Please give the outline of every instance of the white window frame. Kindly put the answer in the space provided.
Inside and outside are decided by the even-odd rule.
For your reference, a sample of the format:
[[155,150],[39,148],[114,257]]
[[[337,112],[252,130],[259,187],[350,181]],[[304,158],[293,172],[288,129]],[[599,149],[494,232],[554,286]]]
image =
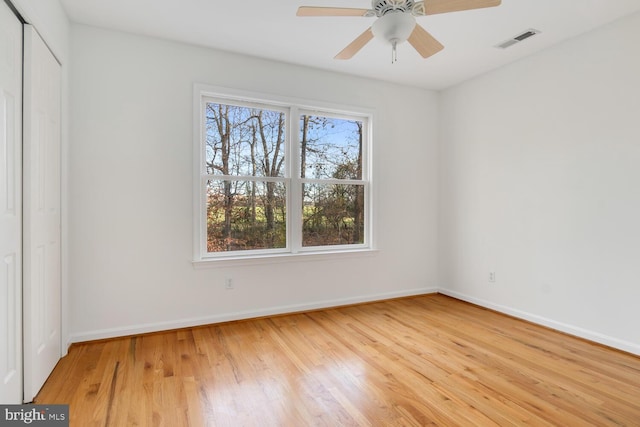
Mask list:
[[[331,255],[340,256],[347,254],[361,254],[375,251],[374,240],[372,169],[373,111],[366,108],[330,104],[276,96],[200,84],[194,84],[193,197],[193,266],[217,265],[222,261],[255,263],[261,260],[271,262],[275,259],[284,260],[319,255],[324,258]],[[282,248],[209,253],[206,247],[206,183],[209,178],[205,169],[206,145],[204,141],[206,126],[204,115],[206,103],[211,101],[233,105],[251,106],[285,112],[287,116],[287,132],[285,138],[285,178],[254,177],[256,181],[274,180],[285,183],[287,190],[286,247]],[[300,179],[300,169],[299,118],[301,114],[313,115],[350,120],[358,120],[363,122],[363,151],[362,180],[320,179]],[[302,247],[302,182],[328,184],[364,184],[365,224],[363,244]],[[246,176],[230,176],[216,175],[215,179],[246,180]]]

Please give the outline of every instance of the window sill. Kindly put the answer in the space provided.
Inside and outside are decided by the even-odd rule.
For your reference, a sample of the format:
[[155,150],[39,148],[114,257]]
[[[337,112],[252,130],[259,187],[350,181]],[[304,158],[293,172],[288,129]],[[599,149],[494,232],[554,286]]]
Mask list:
[[357,250],[296,253],[284,253],[264,255],[225,257],[196,260],[192,261],[194,269],[200,269],[226,267],[263,265],[280,263],[316,261],[323,261],[337,259],[366,257],[375,255],[380,251],[377,249],[355,249]]

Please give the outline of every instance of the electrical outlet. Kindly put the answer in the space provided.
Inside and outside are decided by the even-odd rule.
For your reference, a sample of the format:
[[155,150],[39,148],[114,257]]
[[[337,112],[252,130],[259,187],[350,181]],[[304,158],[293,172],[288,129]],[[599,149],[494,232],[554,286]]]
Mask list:
[[494,283],[496,280],[496,276],[495,272],[491,271],[493,272],[489,272],[488,278],[489,280],[489,282]]
[[225,289],[230,290],[230,289],[234,289],[234,285],[233,280],[232,278],[225,278],[225,282],[224,280],[225,285]]

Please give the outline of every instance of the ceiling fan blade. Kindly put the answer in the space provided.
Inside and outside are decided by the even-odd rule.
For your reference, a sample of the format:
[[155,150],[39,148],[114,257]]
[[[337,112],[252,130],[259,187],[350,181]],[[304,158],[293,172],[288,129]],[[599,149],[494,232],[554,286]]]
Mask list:
[[341,52],[336,55],[334,59],[340,59],[344,60],[352,58],[358,52],[374,37],[371,28],[369,28],[359,36],[345,48]]
[[425,15],[429,15],[459,11],[483,8],[499,6],[501,4],[501,0],[425,0],[424,3]]
[[364,16],[368,11],[367,9],[347,8],[321,7],[304,6],[300,6],[297,11],[297,16]]
[[420,25],[416,25],[413,31],[407,40],[423,58],[427,58],[437,53],[445,47],[422,27]]

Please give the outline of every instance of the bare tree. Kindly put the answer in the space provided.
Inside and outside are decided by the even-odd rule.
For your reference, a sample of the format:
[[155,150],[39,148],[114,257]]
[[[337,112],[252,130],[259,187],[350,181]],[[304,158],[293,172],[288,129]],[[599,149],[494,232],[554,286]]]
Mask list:
[[[265,122],[265,111],[261,110],[255,116],[258,125],[257,128],[263,150],[264,156],[262,160],[263,172],[266,177],[279,177],[284,163],[284,157],[280,151],[284,149],[285,127],[285,117],[283,113],[269,114]],[[273,231],[275,227],[274,215],[276,206],[275,201],[275,191],[276,183],[272,181],[267,181],[264,208],[264,212],[266,220],[266,227],[268,231]],[[275,131],[275,141],[271,140],[267,135],[272,136]]]
[[[208,103],[206,107],[207,130],[206,157],[207,174],[210,175],[207,199],[207,218],[208,246],[214,251],[281,247],[286,244],[285,218],[287,214],[286,199],[287,188],[284,184],[286,117],[284,112],[253,107]],[[315,245],[361,243],[364,220],[364,186],[356,183],[335,184],[335,179],[362,180],[363,135],[362,122],[302,114],[299,118],[300,178],[334,181],[305,183],[302,198],[304,240]]]
[[[230,171],[230,166],[229,162],[232,143],[231,138],[232,126],[229,116],[229,105],[215,104],[208,103],[206,108],[207,116],[207,122],[212,121],[216,129],[215,135],[219,135],[219,140],[215,138],[207,142],[212,149],[213,154],[211,160],[207,162],[207,168],[212,171],[218,170],[222,175],[229,175]],[[231,231],[233,203],[233,195],[231,181],[225,180],[223,184],[224,189],[223,192],[224,219],[223,234],[228,240],[231,238]],[[220,155],[220,162],[216,161],[218,152]]]

